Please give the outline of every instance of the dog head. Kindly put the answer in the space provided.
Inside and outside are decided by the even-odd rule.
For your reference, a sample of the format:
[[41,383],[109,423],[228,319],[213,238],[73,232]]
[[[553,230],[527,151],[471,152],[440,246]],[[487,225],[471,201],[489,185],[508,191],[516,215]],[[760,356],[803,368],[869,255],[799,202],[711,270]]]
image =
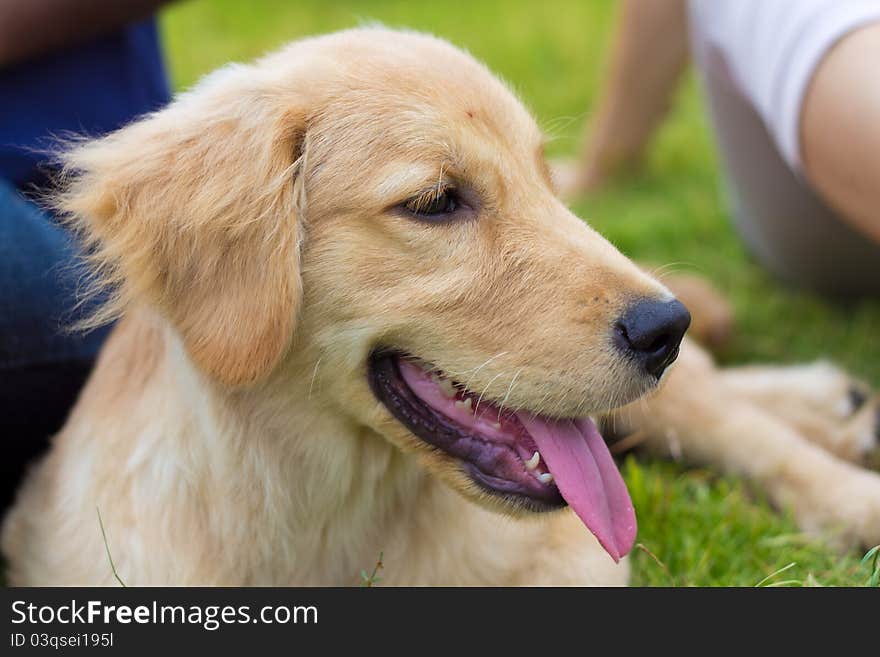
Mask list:
[[615,559],[629,548],[635,529],[629,497],[589,416],[627,403],[652,389],[674,357],[689,319],[682,305],[563,205],[554,194],[537,125],[511,92],[479,63],[441,40],[411,33],[364,28],[299,42],[250,66],[231,66],[216,72],[164,110],[103,139],[74,148],[66,158],[71,181],[59,205],[81,225],[101,280],[116,290],[105,317],[135,302],[152,304],[177,331],[194,365],[222,386],[245,386],[281,373],[310,376],[320,367],[322,401],[382,435],[469,497],[507,511],[552,509],[569,502]]

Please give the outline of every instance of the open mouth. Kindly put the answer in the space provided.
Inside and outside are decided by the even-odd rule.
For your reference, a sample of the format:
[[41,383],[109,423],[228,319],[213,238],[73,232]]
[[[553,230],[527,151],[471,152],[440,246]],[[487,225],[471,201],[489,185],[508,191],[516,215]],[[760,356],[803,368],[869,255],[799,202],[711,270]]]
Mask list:
[[376,350],[370,355],[369,380],[373,392],[394,417],[425,443],[459,460],[463,471],[482,489],[515,505],[535,511],[545,511],[569,505],[615,561],[631,550],[636,534],[636,521],[629,494],[610,453],[595,425],[589,418],[556,419],[508,409],[467,389],[425,361],[393,351]]

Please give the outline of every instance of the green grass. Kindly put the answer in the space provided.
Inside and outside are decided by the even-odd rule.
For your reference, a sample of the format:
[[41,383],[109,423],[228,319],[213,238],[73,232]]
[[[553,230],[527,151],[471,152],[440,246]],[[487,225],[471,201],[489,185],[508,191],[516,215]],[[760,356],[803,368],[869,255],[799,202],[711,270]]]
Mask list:
[[[433,32],[467,49],[513,85],[551,136],[551,154],[575,154],[580,132],[600,85],[614,2],[584,2],[580,0],[415,2],[400,0],[351,1],[289,0],[195,0],[174,5],[164,13],[162,24],[175,86],[184,89],[204,73],[227,62],[248,60],[297,37],[375,21]],[[876,385],[880,384],[880,350],[875,327],[880,324],[880,302],[838,305],[782,287],[751,262],[731,228],[718,186],[718,169],[701,101],[692,78],[682,86],[673,112],[653,144],[642,172],[574,205],[574,209],[632,257],[659,263],[673,262],[711,278],[732,300],[737,310],[739,331],[725,360],[795,362],[827,356]],[[868,581],[871,563],[860,564],[860,553],[840,556],[818,542],[805,540],[789,517],[770,510],[757,493],[741,481],[666,463],[629,461],[623,469],[640,517],[640,544],[633,558],[633,583],[643,585],[744,585],[791,584],[861,585]]]
[[674,463],[641,461],[629,456],[623,470],[639,519],[639,543],[648,549],[637,548],[633,553],[633,584],[647,586],[690,586],[719,585],[732,586],[779,585],[865,585],[872,572],[872,563],[861,564],[858,552],[843,557],[821,542],[802,535],[791,517],[771,510],[756,489],[736,479],[705,470],[685,470]]

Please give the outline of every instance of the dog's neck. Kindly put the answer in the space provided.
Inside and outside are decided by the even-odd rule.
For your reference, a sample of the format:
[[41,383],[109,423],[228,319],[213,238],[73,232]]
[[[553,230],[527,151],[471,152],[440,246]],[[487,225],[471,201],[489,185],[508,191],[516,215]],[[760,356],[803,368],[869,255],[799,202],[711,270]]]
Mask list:
[[[213,384],[191,364],[176,333],[162,320],[143,309],[131,314],[118,326],[103,353],[93,381],[87,394],[115,396],[117,424],[139,433],[116,442],[128,462],[142,458],[164,476],[156,478],[153,494],[167,503],[155,503],[184,534],[188,523],[207,525],[208,535],[227,540],[231,533],[246,543],[258,534],[269,537],[271,548],[261,553],[248,546],[214,545],[219,552],[248,557],[251,563],[229,563],[245,583],[356,584],[362,569],[369,570],[380,553],[407,551],[409,529],[420,525],[421,536],[431,536],[425,528],[426,517],[471,505],[423,471],[411,456],[405,455],[373,431],[357,424],[309,394],[312,371],[287,376],[284,380],[231,391]],[[173,518],[176,509],[201,509],[205,517]],[[180,504],[175,498],[182,494],[200,497],[192,504]],[[97,429],[118,434],[120,426]],[[119,372],[138,374],[121,381]],[[94,432],[94,416],[84,422]],[[266,539],[254,543],[266,547]],[[239,525],[230,532],[230,522]]]
[[[288,379],[235,390],[214,385],[190,363],[174,330],[154,313],[142,310],[130,313],[114,331],[102,351],[99,362],[40,476],[66,481],[64,498],[55,500],[64,513],[80,513],[84,524],[98,505],[110,543],[102,545],[97,527],[89,535],[89,554],[103,554],[110,547],[118,570],[130,584],[353,585],[384,555],[383,584],[516,584],[534,580],[535,564],[550,582],[581,582],[591,551],[583,552],[583,528],[571,514],[548,514],[548,518],[517,523],[469,502],[419,466],[415,460],[323,399],[309,398],[312,372],[291,367]],[[82,573],[70,572],[71,582],[94,578],[95,564],[87,559]],[[103,573],[107,583],[113,582],[109,564]],[[499,545],[504,545],[505,559],[496,558]]]

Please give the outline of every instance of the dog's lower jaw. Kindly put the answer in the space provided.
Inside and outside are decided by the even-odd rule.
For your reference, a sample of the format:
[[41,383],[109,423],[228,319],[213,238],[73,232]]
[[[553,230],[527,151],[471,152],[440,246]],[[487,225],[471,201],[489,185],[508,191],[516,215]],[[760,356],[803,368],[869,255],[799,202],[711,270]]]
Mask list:
[[[187,363],[170,328],[148,311],[137,311],[116,327],[67,426],[56,439],[56,451],[36,468],[3,528],[3,551],[10,566],[9,583],[25,585],[115,585],[107,549],[127,585],[358,585],[361,570],[369,570],[383,553],[382,584],[625,584],[627,566],[615,566],[575,517],[564,511],[539,520],[515,522],[468,502],[380,436],[327,411],[308,394],[311,370],[293,378],[286,404],[269,412],[261,398],[237,391],[234,404]],[[99,508],[107,538],[104,543],[95,507]]]

